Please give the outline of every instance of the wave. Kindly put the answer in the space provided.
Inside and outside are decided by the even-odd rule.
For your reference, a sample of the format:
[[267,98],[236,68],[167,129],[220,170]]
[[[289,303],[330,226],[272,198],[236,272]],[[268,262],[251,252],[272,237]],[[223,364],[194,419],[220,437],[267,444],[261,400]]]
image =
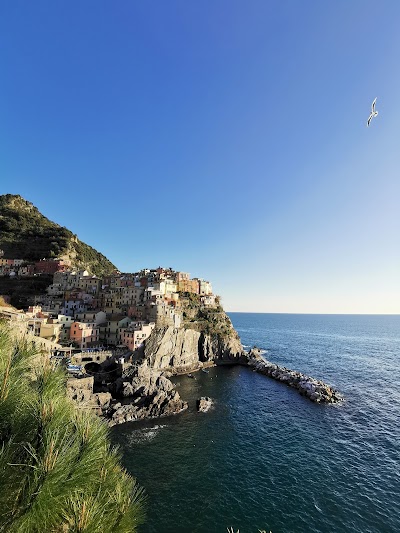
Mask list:
[[133,431],[129,436],[128,440],[130,445],[133,445],[141,443],[148,442],[152,441],[158,434],[160,429],[167,427],[165,424],[161,424],[153,426],[139,429]]
[[[259,352],[261,355],[269,352],[268,351],[267,349],[266,349],[260,349]],[[244,349],[248,349],[251,348],[251,345],[242,344],[242,348]]]

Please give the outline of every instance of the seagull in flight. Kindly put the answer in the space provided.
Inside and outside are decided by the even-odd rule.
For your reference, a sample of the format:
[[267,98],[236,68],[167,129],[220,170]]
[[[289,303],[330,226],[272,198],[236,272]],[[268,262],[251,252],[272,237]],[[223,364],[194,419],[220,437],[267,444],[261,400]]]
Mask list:
[[371,108],[371,112],[367,122],[367,127],[369,126],[371,122],[374,117],[378,116],[378,110],[377,112],[375,108],[376,106],[376,102],[377,98],[376,97],[373,101]]

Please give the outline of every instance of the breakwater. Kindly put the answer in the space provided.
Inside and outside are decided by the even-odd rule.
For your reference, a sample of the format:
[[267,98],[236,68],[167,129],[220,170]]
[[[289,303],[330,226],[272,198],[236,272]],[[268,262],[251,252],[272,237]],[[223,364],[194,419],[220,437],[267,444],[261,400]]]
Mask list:
[[338,391],[334,389],[329,385],[320,380],[317,380],[300,372],[288,369],[277,365],[263,358],[260,353],[260,349],[256,349],[251,350],[248,356],[248,366],[252,367],[254,371],[260,373],[285,384],[293,388],[297,389],[300,394],[317,403],[337,403],[343,401],[343,398]]

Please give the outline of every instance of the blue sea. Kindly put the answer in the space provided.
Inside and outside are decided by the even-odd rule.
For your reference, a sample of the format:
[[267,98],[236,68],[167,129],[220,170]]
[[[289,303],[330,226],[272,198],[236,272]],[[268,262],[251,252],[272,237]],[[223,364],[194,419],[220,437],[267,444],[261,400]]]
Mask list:
[[[179,415],[146,423],[131,423],[113,428],[112,437],[122,448],[124,465],[146,490],[148,497],[147,520],[140,533],[224,533],[231,526],[242,533],[258,533],[259,529],[274,533],[328,533],[332,532],[395,533],[400,531],[400,316],[255,314],[231,313],[230,317],[245,346],[259,346],[268,360],[323,380],[338,389],[345,396],[345,403],[335,406],[314,404],[287,386],[243,367],[215,367],[209,373],[197,372],[195,381],[184,376],[175,379],[180,395],[189,402],[189,410]],[[204,395],[211,396],[216,403],[209,413],[196,413],[195,400]]]

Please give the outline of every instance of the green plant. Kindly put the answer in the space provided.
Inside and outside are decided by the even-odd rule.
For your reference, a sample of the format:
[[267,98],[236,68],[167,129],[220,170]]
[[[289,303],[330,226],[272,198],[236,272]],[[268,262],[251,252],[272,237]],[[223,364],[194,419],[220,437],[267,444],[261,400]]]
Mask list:
[[13,340],[12,334],[4,325],[0,325],[0,509],[0,530],[12,533],[69,532],[135,532],[143,519],[144,496],[142,490],[120,465],[120,456],[118,450],[110,445],[107,426],[92,413],[78,410],[66,396],[65,375],[61,369],[53,367],[48,358],[35,352],[27,342]]

